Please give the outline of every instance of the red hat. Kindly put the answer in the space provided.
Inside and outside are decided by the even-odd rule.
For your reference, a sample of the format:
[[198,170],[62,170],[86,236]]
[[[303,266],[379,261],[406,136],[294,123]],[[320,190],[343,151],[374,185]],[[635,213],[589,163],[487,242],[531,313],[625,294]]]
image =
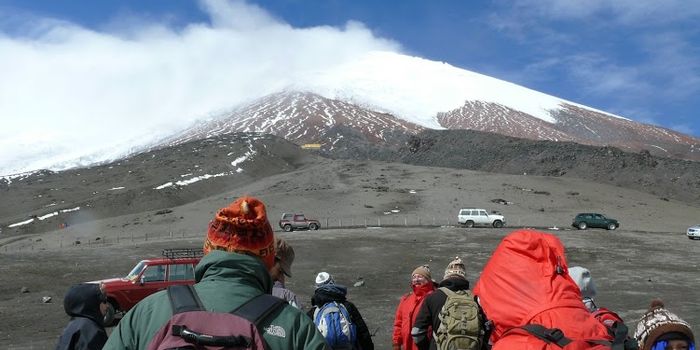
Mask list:
[[261,201],[253,197],[244,196],[236,200],[227,207],[220,209],[209,224],[207,236],[203,248],[205,255],[212,250],[221,250],[252,255],[261,258],[268,269],[271,269],[274,264],[275,252],[274,234],[267,218],[265,206]]

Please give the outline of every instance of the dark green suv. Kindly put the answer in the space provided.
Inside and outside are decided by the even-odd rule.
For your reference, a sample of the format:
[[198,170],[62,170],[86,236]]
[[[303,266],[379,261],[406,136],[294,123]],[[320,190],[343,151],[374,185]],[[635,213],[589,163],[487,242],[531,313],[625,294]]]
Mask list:
[[572,226],[582,230],[589,228],[604,228],[608,230],[614,230],[620,226],[619,222],[615,219],[610,218],[606,218],[604,215],[596,213],[581,213],[575,216]]

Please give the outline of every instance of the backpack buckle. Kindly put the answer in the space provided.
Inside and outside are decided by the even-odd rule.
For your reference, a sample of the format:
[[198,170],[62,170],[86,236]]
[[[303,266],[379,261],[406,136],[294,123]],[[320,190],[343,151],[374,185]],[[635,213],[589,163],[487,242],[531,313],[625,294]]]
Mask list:
[[559,343],[560,340],[564,338],[564,334],[560,329],[556,328],[551,328],[553,329],[549,329],[545,330],[544,335],[545,337],[555,343]]

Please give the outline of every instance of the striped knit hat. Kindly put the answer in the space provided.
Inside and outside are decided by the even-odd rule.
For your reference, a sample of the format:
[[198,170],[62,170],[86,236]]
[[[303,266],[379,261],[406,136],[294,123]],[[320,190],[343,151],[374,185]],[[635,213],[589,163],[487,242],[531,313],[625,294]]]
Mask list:
[[207,236],[205,240],[203,249],[205,254],[213,250],[220,250],[245,254],[260,257],[269,271],[275,263],[275,241],[273,231],[267,218],[265,205],[258,198],[243,196],[226,207],[219,210],[209,225]]
[[684,337],[692,343],[694,343],[694,337],[690,325],[675,314],[667,310],[661,300],[655,299],[651,303],[649,310],[643,315],[638,324],[634,336],[639,343],[640,350],[651,350],[656,342],[664,338],[669,334],[676,334]]

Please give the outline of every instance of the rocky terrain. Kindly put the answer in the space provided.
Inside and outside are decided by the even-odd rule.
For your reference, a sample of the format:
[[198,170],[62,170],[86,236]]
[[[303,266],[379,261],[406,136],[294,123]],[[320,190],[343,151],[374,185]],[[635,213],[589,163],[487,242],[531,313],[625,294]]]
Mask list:
[[[62,295],[72,283],[125,275],[142,258],[157,256],[164,247],[200,247],[206,226],[216,210],[247,193],[265,201],[273,227],[282,212],[301,212],[322,222],[322,230],[279,233],[288,239],[298,252],[289,286],[308,302],[315,274],[323,269],[335,274],[339,282],[351,285],[361,277],[366,286],[350,288],[350,299],[356,302],[374,334],[378,350],[388,348],[394,309],[400,296],[407,291],[408,275],[417,264],[430,263],[438,279],[445,264],[456,254],[465,258],[472,284],[501,238],[516,228],[533,227],[557,234],[567,247],[569,263],[590,268],[599,287],[599,303],[617,311],[633,325],[654,297],[661,297],[672,310],[699,328],[697,256],[700,251],[700,242],[687,240],[684,230],[699,218],[697,164],[605,148],[504,138],[487,133],[455,131],[425,132],[411,138],[401,134],[380,147],[345,129],[333,129],[351,141],[333,154],[305,150],[277,137],[254,134],[223,135],[153,151],[119,162],[59,173],[43,172],[2,182],[0,250],[0,338],[8,349],[51,349],[67,320],[61,305]],[[505,229],[466,229],[455,225],[457,211],[464,207],[479,207],[506,215]],[[615,231],[569,229],[576,212],[597,211],[620,220],[621,228]],[[32,219],[29,223],[8,227]]]

